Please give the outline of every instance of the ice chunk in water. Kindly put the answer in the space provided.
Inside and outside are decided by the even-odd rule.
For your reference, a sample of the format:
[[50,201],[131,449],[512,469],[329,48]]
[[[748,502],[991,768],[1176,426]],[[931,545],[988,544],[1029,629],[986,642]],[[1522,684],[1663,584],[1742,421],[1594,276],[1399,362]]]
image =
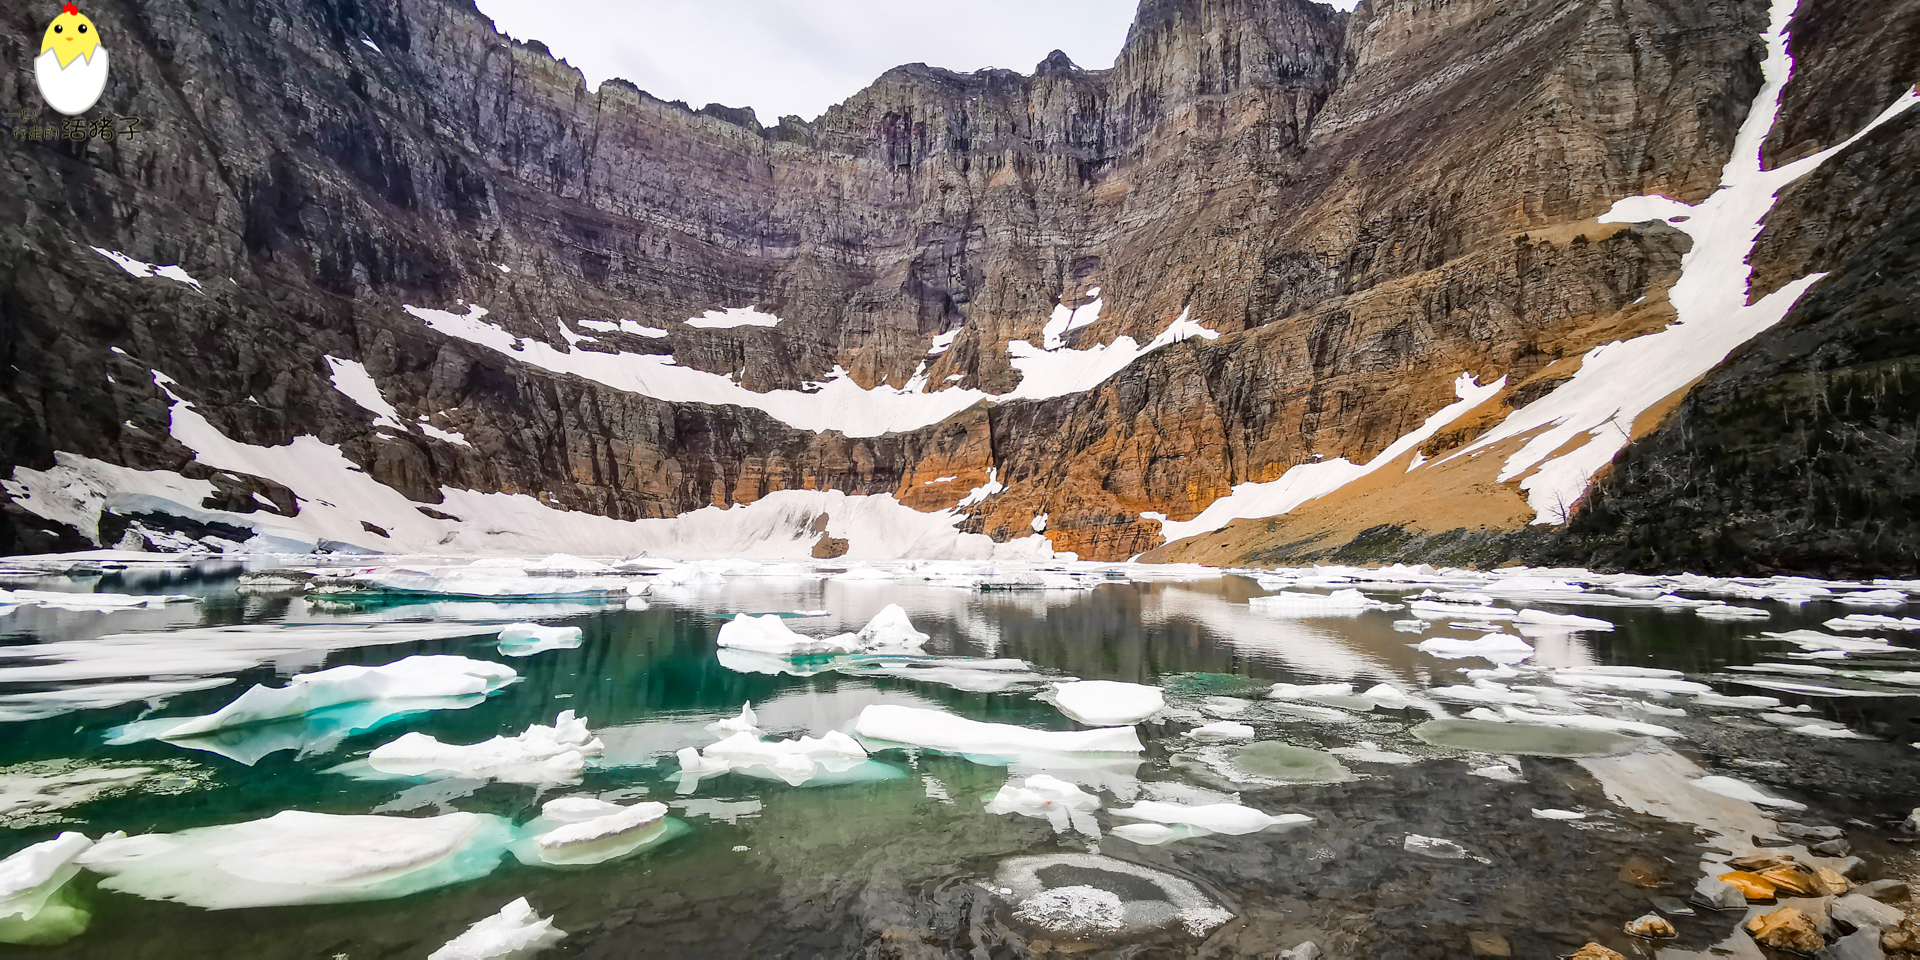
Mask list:
[[395,717],[428,710],[461,709],[478,703],[517,679],[517,672],[503,665],[454,656],[415,656],[379,667],[345,666],[297,676],[285,688],[253,687],[224,708],[206,716],[137,721],[112,730],[107,743],[118,745],[161,739],[186,747],[220,753],[250,765],[269,753],[290,749],[329,749],[349,734],[371,729]]
[[1191,935],[1202,936],[1233,916],[1210,901],[1195,885],[1172,875],[1108,857],[1083,854],[1056,854],[1013,858],[1003,863],[993,879],[1001,892],[1023,906],[1033,904],[1037,916],[1024,918],[1039,925],[1043,916],[1093,916],[1101,918],[1096,925],[1079,927],[1078,935],[1129,934],[1182,925]]
[[1242,746],[1232,753],[1226,764],[1228,773],[1237,775],[1237,779],[1249,778],[1282,783],[1344,783],[1358,778],[1333,755],[1317,750],[1270,741]]
[[1405,839],[1403,846],[1406,851],[1435,859],[1446,860],[1463,860],[1468,858],[1468,851],[1459,844],[1445,839],[1409,834]]
[[92,840],[77,832],[66,832],[56,838],[30,846],[0,861],[0,943],[46,946],[62,944],[85,931],[91,914],[66,901],[61,891],[80,869],[73,861],[92,846]]
[[574,783],[580,779],[587,758],[604,752],[604,743],[590,732],[585,722],[569,710],[560,713],[553,726],[533,725],[515,738],[497,737],[482,743],[467,745],[445,744],[423,733],[411,733],[373,750],[366,763],[376,772],[399,776],[474,779],[538,785]]
[[784,617],[771,615],[736,617],[722,625],[717,640],[718,646],[755,653],[787,657],[815,656],[858,652],[860,647],[855,635],[847,634],[825,639],[818,639],[799,634],[787,627]]
[[856,722],[855,731],[862,738],[921,747],[954,754],[1016,757],[1028,753],[1072,754],[1077,753],[1139,753],[1144,749],[1133,727],[1114,727],[1071,732],[1039,731],[1012,725],[975,721],[941,711],[888,704],[866,706]]
[[1520,638],[1498,633],[1491,633],[1472,640],[1442,637],[1432,638],[1415,645],[1418,650],[1444,659],[1481,658],[1497,663],[1517,663],[1531,658],[1535,652],[1532,646]]
[[905,611],[899,605],[889,605],[877,614],[855,637],[860,649],[872,652],[893,651],[909,652],[918,650],[930,639],[929,635],[916,630]]
[[668,806],[652,801],[627,806],[589,798],[567,798],[546,803],[540,816],[522,827],[523,839],[513,844],[512,853],[528,866],[555,867],[588,866],[626,857],[662,844],[691,831],[683,822],[667,817]]
[[1074,681],[1056,684],[1052,697],[1062,713],[1083,724],[1106,727],[1127,725],[1144,720],[1165,707],[1164,693],[1157,687],[1112,681]]
[[480,921],[430,955],[427,960],[529,960],[541,951],[556,945],[565,938],[565,933],[554,928],[552,918],[540,918],[524,897],[506,905],[496,914]]
[[1549,714],[1525,711],[1509,706],[1503,710],[1509,719],[1519,722],[1550,725],[1651,737],[1676,737],[1682,735],[1677,731],[1657,725],[1634,721],[1587,715]]
[[1278,825],[1295,825],[1313,822],[1313,817],[1295,814],[1272,816],[1247,806],[1229,803],[1194,805],[1149,800],[1137,802],[1133,807],[1112,809],[1113,816],[1154,822],[1170,826],[1184,825],[1219,834],[1242,835],[1256,832]]
[[1044,891],[1023,901],[1015,913],[1017,919],[1053,932],[1082,936],[1119,933],[1126,928],[1125,908],[1120,896],[1109,891],[1090,886],[1067,886]]
[[551,650],[572,649],[578,648],[582,642],[582,628],[569,626],[547,627],[529,623],[519,623],[503,628],[499,635],[499,651],[505,656],[520,658]]
[[1090,814],[1101,806],[1098,797],[1072,784],[1047,775],[1033,775],[1018,783],[1010,778],[995,796],[986,803],[986,812],[997,815],[1014,814],[1048,820],[1056,833],[1064,833],[1070,828],[1097,840],[1101,834],[1097,823]]
[[751,707],[751,702],[742,705],[739,717],[719,720],[707,724],[705,729],[717,735],[724,736],[740,733],[746,733],[757,737],[760,731],[757,726],[757,717]]
[[1841,618],[1826,621],[1824,625],[1830,629],[1845,631],[1864,631],[1881,630],[1912,631],[1920,630],[1920,619],[1866,614],[1852,614]]
[[494,871],[515,835],[511,824],[499,817],[460,812],[427,819],[377,816],[346,816],[287,811],[265,819],[98,845],[82,862],[87,869],[107,875],[101,887],[154,900],[169,900],[211,910],[391,899],[476,879]]
[[843,775],[858,774],[850,779],[893,779],[903,775],[893,768],[870,763],[865,748],[844,733],[832,730],[821,738],[803,737],[797,740],[762,741],[755,733],[742,731],[697,753],[690,748],[680,751],[683,781],[682,792],[689,792],[685,777],[697,782],[698,778],[732,772],[764,779],[781,780],[793,787],[820,781],[844,782]]
[[1253,739],[1256,735],[1255,729],[1247,724],[1229,721],[1220,721],[1201,726],[1188,731],[1188,736],[1205,741],[1225,741],[1243,739]]
[[1370,599],[1356,589],[1346,589],[1328,595],[1288,592],[1252,598],[1248,601],[1253,612],[1289,616],[1323,616],[1352,615],[1374,610],[1399,610],[1401,605]]

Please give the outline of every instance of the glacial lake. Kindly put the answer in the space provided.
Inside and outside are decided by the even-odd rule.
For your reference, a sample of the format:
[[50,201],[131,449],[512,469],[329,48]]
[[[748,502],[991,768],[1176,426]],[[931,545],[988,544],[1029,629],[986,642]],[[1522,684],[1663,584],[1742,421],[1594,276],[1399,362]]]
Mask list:
[[[1220,571],[1121,565],[647,563],[531,572],[494,560],[480,579],[367,579],[400,560],[340,558],[247,563],[109,558],[65,570],[57,559],[11,561],[0,635],[0,857],[70,832],[161,839],[79,870],[57,892],[70,938],[56,946],[0,946],[0,956],[154,958],[423,958],[519,897],[566,934],[548,957],[1270,957],[1312,941],[1329,957],[1469,957],[1473,938],[1503,938],[1514,957],[1563,956],[1594,940],[1633,956],[1762,956],[1738,926],[1749,912],[1685,905],[1699,880],[1739,854],[1785,851],[1859,881],[1914,874],[1917,856],[1901,824],[1920,799],[1920,635],[1907,585],[1607,577],[1576,571]],[[247,691],[346,666],[387,667],[415,657],[460,657],[494,669],[491,692],[384,704],[367,691],[193,737],[141,739],[161,721],[216,715]],[[1051,693],[1067,679],[1156,686],[1165,704],[1134,725],[1139,750],[969,749],[873,737],[875,719],[940,715],[1052,734],[1082,730]],[[464,746],[553,724],[570,710],[599,741],[575,776],[537,782],[374,769],[371,752],[413,733]],[[544,861],[532,842],[544,804],[567,797],[668,809],[601,863]],[[763,769],[682,777],[683,755],[721,742],[750,703],[754,740],[846,735],[867,756],[783,777]],[[813,640],[857,632],[892,605],[927,637],[917,650],[790,656],[716,645],[735,615],[782,614],[781,626]],[[355,836],[322,820],[286,835],[256,824],[287,812],[416,820],[466,814],[483,825],[451,847]],[[1273,822],[1249,832],[1210,830],[1138,815],[1223,806],[1252,809]],[[504,656],[501,629],[579,627],[578,645]],[[156,605],[85,611],[46,593],[174,598]],[[1813,853],[1786,825],[1839,826],[1848,849]],[[1658,943],[1625,936],[1626,922],[1663,910],[1679,937]],[[531,578],[561,585],[543,597],[448,596]],[[1024,810],[1003,787],[1055,789],[1081,800]]]

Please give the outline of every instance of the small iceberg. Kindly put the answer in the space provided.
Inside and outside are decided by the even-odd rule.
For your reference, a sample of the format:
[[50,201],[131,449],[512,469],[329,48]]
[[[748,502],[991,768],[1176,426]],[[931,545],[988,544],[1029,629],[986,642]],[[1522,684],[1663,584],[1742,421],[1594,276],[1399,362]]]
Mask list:
[[1012,725],[976,721],[936,710],[879,703],[865,707],[855,723],[855,734],[869,740],[920,747],[951,754],[1019,757],[1026,754],[1139,753],[1145,750],[1134,728],[1127,726],[1078,731],[1040,731]]
[[512,847],[515,857],[529,866],[565,867],[597,864],[629,856],[690,832],[686,824],[668,817],[668,805],[652,801],[626,806],[595,798],[572,797],[553,800],[543,805],[541,816],[520,828],[524,838]]
[[211,910],[386,900],[478,879],[492,873],[517,834],[509,821],[490,815],[455,813],[433,818],[335,815],[288,810],[265,819],[159,835],[103,840],[76,859],[85,869],[105,875],[104,889]]
[[1095,680],[1057,683],[1051,695],[1056,706],[1066,715],[1076,721],[1090,726],[1109,727],[1122,726],[1139,722],[1161,711],[1166,706],[1163,691],[1157,687],[1123,682]]
[[1247,724],[1230,721],[1220,721],[1200,726],[1188,731],[1188,736],[1207,742],[1220,742],[1236,740],[1250,740],[1256,736],[1256,729]]
[[540,952],[556,945],[567,935],[555,928],[551,918],[540,918],[524,897],[506,905],[496,914],[476,923],[464,933],[429,955],[428,960],[529,960]]
[[1290,616],[1323,616],[1354,615],[1374,610],[1388,611],[1402,609],[1401,605],[1370,599],[1356,589],[1347,589],[1325,595],[1293,592],[1284,592],[1271,595],[1251,598],[1247,603],[1254,612]]
[[1911,631],[1920,630],[1920,619],[1867,614],[1852,614],[1844,617],[1826,621],[1824,625],[1830,629],[1850,632],[1880,630]]
[[1535,652],[1534,647],[1521,638],[1498,633],[1491,633],[1474,640],[1439,637],[1426,640],[1413,646],[1422,652],[1445,659],[1480,658],[1496,663],[1519,663],[1531,658]]
[[1114,816],[1172,826],[1187,826],[1215,834],[1242,835],[1258,832],[1276,826],[1298,825],[1314,822],[1312,817],[1295,814],[1272,816],[1250,807],[1232,803],[1193,805],[1170,802],[1146,800],[1126,808],[1117,808],[1110,811]]
[[919,631],[914,627],[904,609],[897,605],[889,605],[878,613],[865,627],[853,636],[859,650],[870,652],[912,652],[920,650],[929,639],[929,635]]
[[986,805],[986,812],[996,815],[1013,814],[1047,820],[1056,833],[1065,833],[1070,829],[1097,840],[1102,834],[1092,815],[1100,806],[1099,798],[1073,784],[1042,774],[1027,777],[1018,784],[1010,778]]
[[722,624],[716,643],[718,647],[781,657],[803,657],[853,653],[861,651],[853,633],[825,639],[812,638],[795,632],[786,626],[786,619],[776,614],[737,617]]
[[522,658],[551,650],[575,649],[582,645],[582,628],[569,626],[547,627],[529,623],[517,623],[504,628],[499,632],[499,650],[503,656]]
[[830,731],[821,738],[803,737],[797,740],[764,741],[754,732],[741,731],[700,751],[688,747],[679,751],[682,781],[681,792],[691,792],[688,781],[733,772],[757,778],[782,781],[791,786],[852,782],[860,780],[895,779],[905,775],[894,768],[871,762],[865,749],[856,740],[838,731]]
[[751,706],[751,701],[742,705],[739,717],[716,720],[706,725],[705,729],[709,732],[722,737],[740,733],[746,733],[757,737],[760,732],[757,725],[758,719]]
[[74,860],[94,845],[90,839],[78,832],[66,832],[56,838],[27,847],[0,862],[0,943],[33,946],[58,946],[85,932],[92,914],[66,896],[66,884],[80,871]]
[[515,671],[503,665],[454,656],[416,656],[378,667],[344,666],[296,676],[283,688],[255,686],[215,713],[199,717],[139,720],[111,730],[107,742],[116,746],[160,739],[183,747],[217,753],[251,766],[267,754],[287,750],[315,752],[331,749],[347,736],[372,729],[393,719],[418,712],[472,707],[519,678]]
[[580,781],[587,757],[604,753],[604,743],[590,732],[585,722],[570,710],[561,712],[552,726],[533,725],[516,737],[495,737],[482,743],[467,745],[445,744],[423,733],[409,733],[372,751],[365,764],[377,773],[406,777],[455,778],[535,785],[561,785]]

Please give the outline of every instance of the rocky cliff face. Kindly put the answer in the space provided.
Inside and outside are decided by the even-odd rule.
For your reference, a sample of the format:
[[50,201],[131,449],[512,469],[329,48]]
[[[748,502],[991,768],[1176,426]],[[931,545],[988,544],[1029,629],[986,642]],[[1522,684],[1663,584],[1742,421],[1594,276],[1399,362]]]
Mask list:
[[[1564,381],[1588,349],[1660,328],[1688,239],[1669,225],[1596,222],[1620,197],[1657,193],[1692,202],[1711,194],[1761,82],[1763,0],[1377,0],[1348,15],[1305,0],[1147,0],[1115,66],[1085,71],[1056,54],[1027,75],[900,67],[822,117],[764,126],[748,112],[664,103],[618,81],[594,90],[537,44],[511,43],[460,0],[171,1],[90,9],[113,48],[115,77],[101,110],[148,118],[142,137],[85,143],[8,139],[0,180],[0,324],[8,368],[0,395],[0,458],[42,472],[61,454],[212,481],[207,510],[298,514],[302,502],[272,477],[210,466],[181,440],[156,370],[227,439],[267,447],[312,435],[430,512],[448,489],[532,495],[555,508],[623,519],[666,517],[797,488],[892,496],[919,510],[951,509],[992,475],[1006,492],[965,502],[966,527],[1002,540],[1027,535],[1042,515],[1055,549],[1121,559],[1165,544],[1159,520],[1188,521],[1235,488],[1325,460],[1369,461],[1452,402],[1461,373],[1508,383],[1493,405],[1516,410]],[[870,436],[798,428],[769,412],[547,369],[537,348],[577,355],[654,356],[762,393],[846,378],[878,406],[900,391],[979,391],[983,400],[937,422]],[[1898,93],[1906,47],[1882,37],[1883,58],[1854,53],[1890,14],[1858,0],[1803,0],[1807,55],[1768,148],[1783,158],[1838,142]],[[1782,284],[1810,257],[1829,264],[1828,299],[1882,235],[1852,221],[1858,183],[1887,210],[1899,195],[1872,173],[1796,192],[1769,227],[1759,279]],[[1181,317],[1205,329],[1054,397],[1017,358],[1148,343]],[[360,362],[401,421],[434,427],[380,428],[332,382],[332,358]],[[102,537],[11,504],[10,549],[45,549]],[[500,348],[431,329],[403,305],[462,312],[471,303],[517,345]],[[0,54],[29,63],[38,13],[1,11]],[[186,269],[200,287],[131,277],[93,247]],[[1420,455],[1439,455],[1496,422],[1489,406],[1427,442]],[[686,325],[704,312],[751,307],[781,318],[777,327]],[[0,76],[0,102],[26,108],[38,102],[25,66]],[[1485,481],[1488,524],[1513,524],[1513,484]],[[1047,326],[1059,307],[1088,307],[1064,332]],[[1399,506],[1381,522],[1419,523],[1421,509]],[[1256,536],[1229,551],[1244,557],[1273,547]]]

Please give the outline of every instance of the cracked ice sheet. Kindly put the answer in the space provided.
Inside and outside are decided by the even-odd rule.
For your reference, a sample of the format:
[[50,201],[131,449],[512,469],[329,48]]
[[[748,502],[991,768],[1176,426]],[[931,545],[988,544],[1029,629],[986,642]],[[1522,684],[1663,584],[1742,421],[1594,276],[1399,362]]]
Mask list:
[[1221,529],[1234,520],[1263,518],[1286,514],[1308,501],[1325,496],[1392,463],[1504,389],[1508,380],[1504,377],[1486,386],[1478,385],[1471,374],[1462,374],[1455,382],[1456,402],[1431,415],[1419,428],[1399,439],[1363,466],[1342,458],[1294,466],[1277,481],[1238,484],[1230,495],[1215,501],[1196,517],[1186,521],[1173,521],[1158,513],[1142,513],[1142,518],[1160,521],[1162,534],[1168,543]]
[[[1632,223],[1662,219],[1694,240],[1682,263],[1682,275],[1669,293],[1679,319],[1663,331],[1594,348],[1570,382],[1517,412],[1454,457],[1531,434],[1529,441],[1507,461],[1499,481],[1521,480],[1539,524],[1564,524],[1573,505],[1585,495],[1592,476],[1630,442],[1632,424],[1641,414],[1712,370],[1733,350],[1777,324],[1824,274],[1806,276],[1749,305],[1750,256],[1779,192],[1920,100],[1920,91],[1908,90],[1864,129],[1840,145],[1770,171],[1761,169],[1761,149],[1779,113],[1781,94],[1794,69],[1787,47],[1787,30],[1798,0],[1776,0],[1766,41],[1765,82],[1739,132],[1718,192],[1695,207],[1661,196],[1629,197],[1618,202],[1600,221]],[[1568,453],[1552,456],[1584,435],[1590,438]]]
[[980,402],[1050,398],[1091,389],[1144,356],[1168,344],[1192,337],[1219,336],[1183,315],[1144,347],[1126,335],[1091,350],[1041,350],[1022,340],[1009,345],[1010,360],[1023,377],[1012,393],[996,395],[966,388],[923,392],[919,378],[905,388],[886,386],[864,389],[842,370],[810,390],[751,391],[727,377],[679,365],[670,356],[559,350],[541,340],[519,337],[485,320],[487,309],[471,304],[466,314],[407,306],[406,311],[440,333],[488,348],[519,361],[554,372],[580,376],[616,389],[660,400],[757,409],[797,429],[819,432],[836,431],[856,439],[912,430],[940,422]]

